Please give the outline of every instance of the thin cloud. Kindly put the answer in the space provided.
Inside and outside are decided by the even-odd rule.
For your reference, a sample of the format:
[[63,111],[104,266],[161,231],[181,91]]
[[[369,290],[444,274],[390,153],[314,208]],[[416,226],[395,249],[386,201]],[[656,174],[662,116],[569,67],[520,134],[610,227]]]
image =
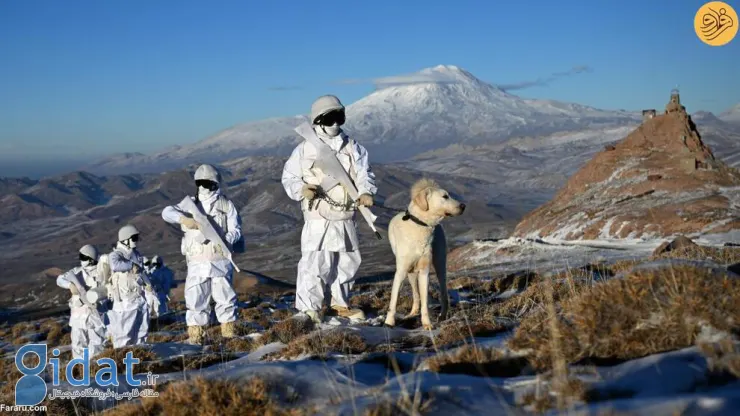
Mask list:
[[567,71],[561,72],[555,72],[546,77],[539,78],[535,80],[524,81],[516,83],[498,85],[498,88],[507,91],[519,90],[539,86],[546,86],[559,79],[565,77],[573,76],[578,74],[591,72],[594,70],[587,65],[578,65]]
[[395,86],[425,83],[454,83],[459,81],[453,77],[443,73],[435,73],[437,72],[428,74],[420,73],[376,78],[356,79],[347,79],[338,81],[335,83],[343,85],[366,84],[374,84],[377,89]]

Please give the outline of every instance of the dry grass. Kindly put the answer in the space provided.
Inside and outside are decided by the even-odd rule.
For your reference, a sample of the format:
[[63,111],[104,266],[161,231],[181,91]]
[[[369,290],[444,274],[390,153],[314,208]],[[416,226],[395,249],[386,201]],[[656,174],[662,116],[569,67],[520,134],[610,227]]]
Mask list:
[[362,414],[362,416],[389,416],[404,415],[408,414],[404,409],[397,404],[387,401],[380,401],[366,408]]
[[222,345],[225,350],[232,352],[250,352],[254,350],[259,344],[250,338],[241,337],[239,338],[232,338],[225,341]]
[[272,313],[272,317],[274,320],[281,321],[289,318],[295,315],[296,311],[291,309],[279,309],[277,310],[276,310]]
[[[220,324],[215,324],[217,325],[213,325],[206,330],[206,335],[205,339],[207,343],[215,345],[223,345],[227,340],[222,337],[221,332],[221,328]],[[235,322],[235,332],[237,337],[248,335],[254,331],[251,326],[237,319]]]
[[[559,291],[554,289],[554,302],[560,301],[555,328],[561,335],[560,351],[556,352],[569,364],[586,359],[626,360],[691,346],[703,323],[721,330],[731,331],[736,328],[740,319],[740,282],[730,278],[710,274],[706,269],[689,266],[679,266],[664,269],[635,271],[623,279],[610,280],[562,297],[555,296]],[[550,341],[551,333],[547,310],[525,316],[510,342],[511,348],[530,350],[532,363],[538,368],[552,368],[554,355]]]
[[239,312],[242,319],[246,322],[251,322],[255,323],[259,325],[263,328],[268,329],[273,325],[270,312],[262,308],[256,307],[254,308],[240,309]]
[[428,414],[435,414],[440,410],[434,408],[434,394],[422,393],[418,391],[406,391],[395,399],[390,398],[384,395],[380,394],[375,395],[373,404],[365,407],[362,413],[355,412],[355,414],[365,416],[418,416]]
[[15,384],[22,375],[15,366],[14,358],[4,358],[0,360],[0,379],[4,383],[0,388],[0,403],[12,404],[14,401]]
[[406,351],[416,349],[429,349],[434,347],[434,344],[431,338],[425,335],[411,335],[390,342],[383,343],[376,345],[372,348],[372,352],[389,353],[400,351]]
[[518,376],[527,365],[527,359],[523,357],[513,357],[500,350],[489,348],[484,348],[473,345],[466,345],[450,353],[440,353],[427,359],[423,364],[431,371],[440,373],[478,375],[489,377],[511,377]]
[[4,339],[8,339],[8,336],[12,334],[12,326],[6,323],[3,323],[0,327],[0,338]]
[[178,334],[158,332],[154,333],[147,334],[147,343],[159,343],[174,342],[176,337]]
[[351,354],[358,354],[368,351],[369,347],[361,336],[353,331],[341,329],[333,329],[328,331],[319,331],[296,339],[287,346],[280,354],[286,358],[294,358],[304,354],[308,354],[314,356],[325,356],[332,353]]
[[[48,345],[53,346],[66,345],[62,343],[62,341],[65,334],[65,329],[57,320],[49,319],[42,322],[40,326],[41,330],[46,332],[46,340]],[[70,344],[71,342],[71,336],[70,338]]]
[[727,266],[733,264],[740,263],[740,248],[734,247],[706,247],[698,246],[688,246],[662,253],[656,256],[652,256],[651,259],[663,259],[670,258],[677,259],[700,260],[711,260],[719,264]]
[[185,322],[183,321],[177,321],[163,326],[158,330],[162,331],[171,332],[176,332],[185,331],[187,326]]
[[14,325],[11,330],[12,340],[12,345],[22,345],[28,343],[28,335],[31,333],[36,331],[36,327],[35,323],[21,322]]
[[469,290],[473,288],[478,287],[481,283],[480,279],[468,276],[462,276],[464,277],[459,277],[452,280],[447,283],[448,289],[459,290]]
[[[390,304],[391,290],[390,284],[375,288],[367,292],[354,295],[350,300],[350,306],[356,308],[362,309],[365,313],[379,314],[385,312]],[[405,284],[400,288],[397,307],[398,313],[408,312],[411,310],[413,299],[409,284]]]
[[160,373],[181,372],[187,370],[197,370],[218,364],[228,362],[238,357],[236,355],[226,352],[215,353],[195,354],[181,356],[164,361],[150,362],[144,365],[145,371],[151,371],[154,373]]
[[434,344],[438,347],[443,347],[457,344],[474,337],[485,336],[489,336],[497,334],[507,330],[508,328],[491,320],[480,319],[476,321],[468,322],[456,320],[447,322],[441,327],[439,332],[434,338]]
[[71,345],[71,332],[66,332],[60,339],[58,346],[59,345],[63,345],[61,346],[67,345]]
[[[525,278],[511,282],[519,287],[524,281],[528,283],[525,289],[516,295],[499,301],[474,307],[457,314],[473,322],[493,322],[498,318],[520,319],[532,313],[544,311],[547,300],[546,289],[549,283],[545,283],[546,278],[539,277],[533,278]],[[584,289],[591,286],[591,282],[585,279],[577,278],[572,273],[562,273],[555,277],[556,281],[552,283],[553,289],[552,295],[555,303],[564,298],[570,297]],[[506,290],[505,286],[500,286]]]
[[[121,405],[106,414],[110,416],[143,416],[166,415],[193,416],[235,416],[239,415],[252,416],[300,416],[308,413],[304,408],[290,406],[297,398],[280,385],[255,377],[247,381],[209,380],[198,377],[192,381],[172,383],[164,388],[159,398],[145,398],[139,402]],[[274,396],[284,396],[285,405],[280,404]]]
[[563,403],[574,404],[580,402],[589,402],[589,391],[585,383],[578,379],[570,378],[563,383],[557,385],[553,384],[546,386],[542,386],[535,391],[527,394],[523,396],[521,405],[530,406],[538,413],[543,413],[556,408],[562,409]]
[[700,343],[698,347],[707,360],[709,369],[715,372],[723,372],[731,374],[734,378],[740,378],[740,344],[736,341],[728,337],[717,342],[711,343]]
[[315,327],[314,323],[309,319],[289,318],[275,324],[267,331],[263,335],[260,339],[260,342],[264,345],[278,341],[287,344],[300,337],[310,333]]

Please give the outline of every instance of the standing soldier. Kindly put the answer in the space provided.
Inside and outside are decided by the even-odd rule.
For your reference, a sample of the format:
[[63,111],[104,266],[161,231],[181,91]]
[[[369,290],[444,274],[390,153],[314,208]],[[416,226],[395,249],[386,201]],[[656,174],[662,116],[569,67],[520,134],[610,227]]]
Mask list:
[[241,238],[241,219],[235,205],[221,191],[221,174],[212,165],[204,164],[197,169],[194,176],[197,191],[196,196],[186,196],[184,200],[177,205],[166,207],[162,213],[163,219],[168,223],[181,225],[184,234],[181,245],[181,250],[186,259],[188,268],[184,291],[185,300],[187,309],[186,318],[190,343],[200,345],[203,341],[211,310],[211,298],[215,301],[216,318],[221,325],[221,333],[224,338],[236,337],[236,294],[232,286],[233,273],[234,269],[230,259],[230,253],[224,253],[222,246],[206,239],[205,235],[200,231],[202,227],[184,207],[187,202],[193,202],[198,210],[206,216],[225,242],[232,248]]
[[331,308],[340,316],[352,319],[364,319],[364,313],[358,309],[349,309],[350,291],[361,262],[355,218],[357,206],[373,206],[373,196],[377,190],[369,163],[367,149],[347,136],[339,127],[345,123],[345,108],[336,96],[326,95],[318,98],[311,107],[311,126],[320,140],[329,146],[357,188],[359,196],[358,201],[353,201],[348,192],[340,183],[326,190],[322,185],[330,182],[328,175],[313,163],[317,158],[317,148],[308,141],[301,142],[294,150],[285,165],[282,176],[282,183],[289,197],[300,202],[304,217],[304,224],[301,237],[302,256],[298,264],[296,296],[296,308],[316,322],[320,322],[319,312],[323,305],[325,287],[329,285],[331,294]]
[[97,249],[91,245],[85,245],[79,251],[79,257],[80,265],[59,276],[56,282],[59,287],[70,290],[71,296],[69,302],[70,310],[71,344],[73,358],[82,358],[84,349],[87,348],[89,352],[89,357],[93,357],[103,350],[105,339],[105,325],[96,304],[88,302],[86,298],[86,292],[103,286],[104,282],[98,270],[98,261],[99,257]]
[[137,249],[137,244],[139,240],[139,230],[134,226],[129,224],[121,228],[118,233],[118,241],[115,248],[108,256],[111,273],[111,281],[109,285],[108,294],[113,301],[112,309],[109,313],[110,319],[110,325],[109,330],[114,348],[145,343],[149,326],[149,308],[146,301],[145,292],[153,290],[144,269],[143,260]]

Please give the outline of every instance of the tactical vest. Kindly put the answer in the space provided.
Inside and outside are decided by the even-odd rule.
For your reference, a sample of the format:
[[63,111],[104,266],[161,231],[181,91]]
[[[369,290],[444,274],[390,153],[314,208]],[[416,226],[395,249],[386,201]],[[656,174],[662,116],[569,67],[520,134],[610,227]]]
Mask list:
[[[301,206],[305,219],[324,219],[332,221],[350,220],[354,217],[356,209],[354,202],[347,191],[340,183],[332,188],[324,190],[333,203],[320,199],[315,199],[310,210],[309,201],[305,199],[302,200]],[[302,168],[302,176],[307,184],[321,185],[328,176],[320,169],[315,166],[317,151],[313,145],[306,141],[304,145],[304,154]],[[356,182],[355,158],[354,154],[355,144],[354,140],[348,138],[336,154],[337,159],[348,174],[353,182]]]
[[[198,242],[197,237],[201,232],[198,230],[194,230],[181,226],[184,236],[181,243],[181,253],[186,257],[188,261],[216,261],[226,259],[226,253],[223,253],[220,245],[210,243],[204,244]],[[223,238],[229,231],[227,218],[230,207],[229,199],[220,194],[206,215],[213,220],[213,224],[217,226],[217,230]],[[233,245],[236,247],[241,240],[243,245],[243,237]],[[192,198],[188,196],[185,198]]]
[[[134,273],[132,269],[125,272],[111,272],[111,281],[108,290],[115,302],[128,301],[144,296],[144,282],[141,273]],[[130,255],[125,258],[130,259]],[[122,251],[121,253],[125,255]]]
[[[96,275],[97,271],[97,267],[93,267],[91,272],[87,270],[81,266],[76,266],[78,267],[73,268],[70,272],[76,275],[82,274],[83,279],[86,291],[87,290],[98,287],[98,280]],[[80,299],[80,295],[72,295],[69,301],[69,307],[72,309],[80,308],[86,304]],[[69,284],[74,285],[73,282]]]

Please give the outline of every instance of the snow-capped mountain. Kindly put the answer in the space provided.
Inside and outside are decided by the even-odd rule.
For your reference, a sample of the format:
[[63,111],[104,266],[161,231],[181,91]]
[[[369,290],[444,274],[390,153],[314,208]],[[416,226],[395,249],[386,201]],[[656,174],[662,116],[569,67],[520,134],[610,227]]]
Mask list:
[[[348,106],[346,131],[371,150],[374,161],[383,162],[402,160],[426,151],[445,147],[455,143],[478,144],[497,142],[516,136],[533,136],[598,127],[618,126],[639,121],[638,113],[602,110],[576,104],[547,100],[523,99],[482,81],[460,67],[442,65],[425,69],[409,77],[430,81],[390,86],[378,90]],[[291,117],[275,118],[238,125],[222,131],[197,143],[165,149],[150,155],[134,155],[114,156],[84,168],[95,172],[160,171],[197,161],[218,162],[232,158],[250,155],[286,155],[299,140],[293,129],[307,118],[302,115]]]

